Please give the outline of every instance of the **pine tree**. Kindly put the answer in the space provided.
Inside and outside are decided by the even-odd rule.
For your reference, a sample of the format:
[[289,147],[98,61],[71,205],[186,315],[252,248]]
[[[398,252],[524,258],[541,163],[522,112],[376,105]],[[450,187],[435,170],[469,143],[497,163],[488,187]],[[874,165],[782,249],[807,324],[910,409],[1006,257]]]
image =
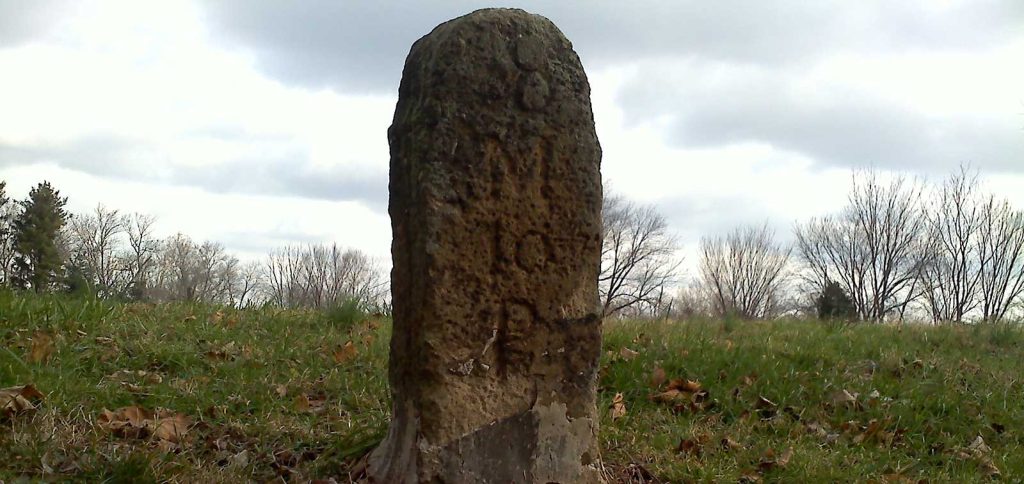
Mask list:
[[816,307],[819,319],[831,319],[854,320],[858,318],[856,309],[852,300],[839,283],[835,281],[828,281],[823,290],[816,300]]
[[27,199],[19,202],[23,211],[15,217],[12,227],[15,255],[14,268],[14,279],[17,286],[43,293],[58,281],[64,260],[58,245],[58,237],[69,216],[64,209],[67,199],[60,197],[59,193],[48,182],[44,181],[31,190]]

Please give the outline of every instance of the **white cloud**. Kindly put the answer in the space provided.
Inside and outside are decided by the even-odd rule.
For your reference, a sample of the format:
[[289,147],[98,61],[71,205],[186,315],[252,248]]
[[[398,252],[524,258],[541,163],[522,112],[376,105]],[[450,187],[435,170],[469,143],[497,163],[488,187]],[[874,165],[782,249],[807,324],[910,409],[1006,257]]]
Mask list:
[[[391,232],[384,206],[388,157],[386,130],[391,120],[402,60],[412,41],[442,20],[469,9],[472,2],[350,4],[344,3],[175,2],[99,1],[21,4],[0,2],[0,177],[18,197],[45,178],[70,197],[72,210],[84,212],[100,202],[112,207],[158,215],[161,230],[225,242],[232,250],[254,255],[288,242],[336,241],[387,259]],[[964,160],[983,169],[989,187],[1024,208],[1024,130],[1024,37],[1020,36],[1021,4],[998,0],[932,2],[921,0],[894,7],[888,2],[778,2],[649,2],[626,5],[616,2],[527,4],[555,20],[575,43],[590,71],[595,117],[604,152],[603,172],[615,190],[633,199],[658,205],[687,244],[742,224],[769,221],[785,238],[794,221],[837,209],[845,201],[851,158],[882,167],[905,166],[936,179]],[[915,162],[902,165],[867,159],[883,155]]]

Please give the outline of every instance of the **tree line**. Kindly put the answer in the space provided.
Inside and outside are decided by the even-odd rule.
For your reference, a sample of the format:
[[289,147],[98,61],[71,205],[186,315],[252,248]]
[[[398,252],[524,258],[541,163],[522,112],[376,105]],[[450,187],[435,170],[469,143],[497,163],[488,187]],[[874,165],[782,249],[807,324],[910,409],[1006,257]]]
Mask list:
[[67,200],[46,180],[32,188],[25,200],[11,200],[6,194],[6,183],[0,180],[0,285],[37,292],[64,292],[125,300],[155,302],[185,301],[247,306],[271,304],[282,307],[329,308],[353,301],[367,311],[388,311],[388,280],[386,274],[372,258],[360,251],[327,244],[292,245],[276,249],[262,259],[244,262],[228,252],[222,244],[210,241],[198,242],[181,233],[159,239],[154,232],[155,218],[137,213],[128,214],[99,205],[89,213],[71,214],[66,209]]
[[697,253],[697,274],[683,285],[676,253],[679,243],[653,205],[637,206],[613,195],[605,198],[604,217],[605,237],[600,290],[605,315],[648,316],[732,316],[745,319],[766,319],[786,314],[878,322],[887,320],[924,319],[934,322],[1004,321],[1024,310],[1024,213],[1006,200],[984,192],[977,174],[964,167],[936,185],[898,175],[887,177],[872,171],[854,172],[846,205],[838,212],[795,224],[793,244],[782,244],[768,225],[736,228],[725,235],[701,238]]
[[[899,175],[886,178],[875,172],[854,172],[846,205],[838,212],[795,224],[792,244],[780,243],[768,225],[737,227],[725,235],[703,237],[698,244],[696,274],[685,279],[677,252],[681,244],[655,206],[638,204],[613,193],[606,193],[602,213],[602,262],[599,282],[602,314],[640,317],[731,316],[746,319],[766,319],[786,314],[868,321],[914,318],[940,322],[1001,321],[1024,305],[1024,214],[1007,201],[983,192],[978,176],[963,168],[935,186]],[[275,249],[260,260],[242,262],[218,242],[198,242],[181,233],[160,239],[154,233],[155,218],[140,213],[125,214],[100,205],[84,215],[67,213],[66,200],[49,182],[38,183],[24,200],[10,200],[0,180],[0,285],[41,292],[87,293],[100,297],[154,302],[189,301],[247,306],[269,304],[281,307],[328,308],[353,300],[369,311],[389,310],[389,278],[377,263],[361,251],[324,244],[291,245]]]

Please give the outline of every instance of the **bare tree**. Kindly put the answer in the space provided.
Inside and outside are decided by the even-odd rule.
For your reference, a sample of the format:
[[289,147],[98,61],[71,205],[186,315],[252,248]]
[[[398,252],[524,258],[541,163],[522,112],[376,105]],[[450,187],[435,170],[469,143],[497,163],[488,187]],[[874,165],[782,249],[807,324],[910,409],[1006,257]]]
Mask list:
[[266,299],[282,307],[298,307],[325,308],[350,300],[355,300],[367,309],[376,309],[385,300],[388,289],[387,280],[372,259],[355,249],[343,250],[336,245],[313,244],[304,247],[292,246],[277,249],[269,255],[264,266]]
[[13,234],[11,228],[11,223],[14,218],[17,206],[6,196],[6,182],[0,180],[0,283],[8,285],[11,281],[11,271],[15,253],[13,242]]
[[684,318],[705,317],[713,316],[712,304],[709,298],[709,293],[705,289],[704,285],[700,279],[690,280],[688,284],[679,287],[673,303],[672,311],[672,315]]
[[257,296],[263,283],[263,267],[261,263],[256,261],[249,261],[237,267],[231,278],[230,292],[229,297],[237,307],[245,307],[260,303]]
[[135,213],[130,218],[126,226],[128,236],[129,248],[128,253],[124,255],[127,277],[129,286],[128,291],[134,298],[140,299],[146,296],[153,273],[155,261],[160,244],[153,234],[153,226],[156,220],[152,216]]
[[671,285],[681,261],[675,260],[676,238],[668,232],[666,221],[653,205],[636,205],[620,197],[606,193],[602,209],[602,234],[603,238],[601,270],[599,284],[603,315],[607,316],[629,309],[658,308],[665,299],[665,289]]
[[288,307],[299,305],[301,301],[302,288],[300,282],[302,251],[299,246],[286,246],[273,251],[268,255],[265,266],[265,276],[267,295],[267,299],[277,306],[282,307]]
[[1015,210],[1005,201],[998,201],[991,195],[980,209],[980,225],[978,239],[978,247],[980,263],[980,302],[981,316],[984,321],[996,321],[1003,320],[1014,303],[1020,303],[1024,294],[1024,212]]
[[782,291],[791,250],[782,246],[775,241],[774,233],[766,224],[760,227],[737,228],[724,237],[702,238],[700,245],[700,271],[702,283],[709,297],[713,311],[719,315],[734,315],[742,318],[757,319],[775,316],[782,298]]
[[128,219],[116,210],[108,209],[99,203],[92,213],[75,216],[70,219],[67,232],[70,254],[76,264],[88,274],[97,294],[101,297],[107,297],[121,292],[125,287],[125,268],[120,264],[121,260],[117,257],[121,242],[120,237],[127,227]]
[[196,243],[186,236],[179,233],[169,238],[162,243],[157,255],[153,282],[148,291],[151,298],[164,301],[191,301],[229,304],[233,302],[231,298],[231,278],[238,264],[237,258],[227,254],[221,244],[212,242]]
[[927,214],[927,236],[930,243],[928,249],[931,253],[922,267],[921,279],[924,300],[934,321],[963,322],[969,313],[979,305],[978,291],[981,274],[980,245],[978,241],[982,220],[978,197],[978,176],[969,174],[963,166],[960,171],[949,177],[940,188]]
[[925,231],[927,220],[921,208],[923,184],[896,177],[885,185],[874,172],[855,173],[848,204],[837,216],[817,218],[796,229],[798,255],[808,271],[805,278],[820,292],[828,280],[839,282],[854,301],[859,315],[863,320],[880,321],[890,314],[895,314],[902,318],[909,304],[921,295],[920,276],[929,254]]

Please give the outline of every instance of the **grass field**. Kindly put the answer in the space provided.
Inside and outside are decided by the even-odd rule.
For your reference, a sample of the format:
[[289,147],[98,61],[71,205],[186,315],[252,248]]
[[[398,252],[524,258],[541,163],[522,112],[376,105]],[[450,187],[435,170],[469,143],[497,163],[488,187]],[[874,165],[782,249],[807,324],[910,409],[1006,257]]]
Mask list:
[[[386,373],[388,322],[343,310],[327,313],[266,309],[244,311],[206,306],[126,304],[0,293],[0,473],[0,480],[141,482],[308,481],[348,481],[353,465],[383,437],[389,416]],[[946,327],[845,326],[795,321],[752,323],[731,321],[645,322],[606,322],[600,386],[601,441],[610,480],[631,482],[782,481],[970,482],[999,477],[1012,482],[1024,480],[1024,385],[1021,381],[1024,334],[1014,326]]]

